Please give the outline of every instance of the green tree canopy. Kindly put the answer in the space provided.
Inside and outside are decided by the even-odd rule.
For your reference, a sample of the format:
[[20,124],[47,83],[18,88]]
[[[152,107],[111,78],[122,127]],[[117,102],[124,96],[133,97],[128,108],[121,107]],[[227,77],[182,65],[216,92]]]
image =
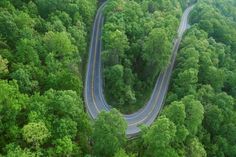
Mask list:
[[43,122],[33,123],[34,122],[30,123],[24,126],[22,130],[24,132],[22,133],[25,140],[29,143],[31,143],[36,146],[36,148],[38,147],[45,142],[46,142],[46,140],[50,137],[50,133],[49,131]]
[[121,115],[117,110],[113,109],[109,112],[104,112],[104,111],[100,113],[97,120],[95,121],[94,128],[93,138],[94,142],[94,154],[97,156],[108,156],[106,157],[112,156],[123,146],[126,140],[126,131],[127,125],[125,121]]
[[[177,153],[175,151],[171,146],[171,142],[175,141],[174,140],[175,135],[176,131],[176,127],[173,122],[171,122],[168,118],[164,117],[159,117],[157,121],[150,127],[146,134],[143,135],[144,143],[146,145],[145,156],[157,156],[170,157],[168,156],[178,157]],[[165,151],[162,150],[165,149]]]

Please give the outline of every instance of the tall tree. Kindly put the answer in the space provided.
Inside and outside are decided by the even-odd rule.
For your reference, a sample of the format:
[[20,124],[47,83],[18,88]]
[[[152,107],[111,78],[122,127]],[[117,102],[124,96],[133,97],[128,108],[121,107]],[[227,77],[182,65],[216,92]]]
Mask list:
[[190,135],[196,135],[197,132],[202,123],[202,121],[204,117],[204,110],[203,106],[200,101],[196,100],[195,100],[194,96],[187,96],[183,98],[182,101],[185,105],[186,114],[186,118],[185,123],[186,126],[189,131]]
[[111,65],[118,64],[120,61],[123,56],[124,58],[124,54],[125,50],[129,48],[128,39],[124,32],[119,30],[114,30],[116,31],[111,31],[106,33],[107,35],[107,37],[104,37],[105,42],[108,43],[105,48],[106,48],[106,51],[103,52],[103,57],[105,58],[105,62],[107,62]]
[[11,143],[12,142],[16,142],[16,138],[19,138],[21,133],[20,126],[25,120],[21,113],[23,109],[27,107],[29,98],[25,95],[20,93],[17,85],[15,81],[13,82],[9,82],[9,83],[6,81],[0,80],[0,116],[1,114],[0,123],[0,134],[3,136],[0,136],[0,148],[5,148],[6,145]]
[[148,69],[146,69],[152,76],[152,78],[155,78],[159,72],[165,68],[169,61],[170,57],[171,51],[170,47],[171,45],[167,38],[166,32],[164,29],[160,28],[154,28],[149,34],[144,44],[144,49],[145,53],[143,55],[143,59],[147,61],[148,67]]
[[174,140],[175,135],[176,131],[176,127],[173,122],[171,122],[168,118],[164,117],[159,117],[157,121],[153,124],[143,136],[145,146],[146,146],[145,150],[144,155],[148,157],[149,156],[157,156],[170,157],[168,156],[178,157],[178,155],[174,148],[171,147],[171,142],[175,141]]
[[113,109],[109,112],[104,112],[104,111],[99,114],[98,118],[95,122],[94,127],[93,139],[94,143],[93,150],[94,148],[94,153],[95,155],[100,157],[104,156],[111,157],[120,149],[121,149],[124,144],[126,140],[126,131],[127,125],[125,121],[121,115],[117,110]]

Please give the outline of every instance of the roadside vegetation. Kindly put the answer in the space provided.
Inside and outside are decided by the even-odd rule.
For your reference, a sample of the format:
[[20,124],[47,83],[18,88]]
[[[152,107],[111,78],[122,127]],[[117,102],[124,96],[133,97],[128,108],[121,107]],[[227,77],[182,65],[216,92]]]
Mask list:
[[89,151],[89,138],[93,129],[87,115],[84,111],[84,105],[82,96],[83,86],[82,76],[83,68],[82,64],[84,59],[88,52],[87,47],[89,41],[89,37],[94,15],[96,12],[97,4],[97,0],[77,0],[73,1],[55,0],[1,0],[0,3],[0,103],[0,154],[11,157],[54,156],[82,156]]
[[105,9],[105,22],[103,30],[103,50],[102,54],[103,72],[106,99],[109,104],[117,108],[124,113],[130,113],[135,111],[142,107],[146,103],[150,96],[154,85],[159,74],[168,64],[171,56],[172,42],[176,35],[183,9],[185,8],[189,1],[167,0],[168,1],[149,0],[139,1],[109,0]]
[[214,1],[200,0],[195,7],[190,18],[192,27],[185,35],[179,51],[174,72],[172,76],[171,86],[168,95],[164,109],[154,124],[146,130],[144,128],[142,138],[133,143],[136,148],[144,147],[139,153],[139,156],[151,156],[174,157],[186,156],[193,157],[232,157],[236,156],[236,122],[236,95],[235,91],[236,83],[236,73],[235,69],[236,65],[235,49],[236,29],[235,13],[236,13],[236,2],[231,0],[221,1]]
[[[63,157],[67,156],[84,157],[195,157],[236,157],[236,31],[236,2],[232,0],[221,0],[215,1],[199,0],[191,15],[191,28],[186,33],[181,44],[165,105],[159,117],[150,127],[143,126],[140,136],[133,140],[128,140],[125,134],[127,125],[119,111],[114,109],[110,112],[102,112],[93,123],[85,112],[82,94],[83,88],[82,74],[88,48],[90,32],[97,6],[97,0],[75,0],[71,1],[57,0],[0,0],[0,156],[13,157],[35,157],[56,156]],[[103,34],[104,45],[103,54],[105,85],[107,91],[109,86],[111,93],[106,93],[109,102],[122,111],[127,112],[133,111],[150,95],[151,89],[158,74],[167,63],[170,54],[172,40],[176,34],[179,18],[189,1],[163,0],[137,0],[133,1],[117,0],[119,1],[109,0],[105,11],[106,19]]]

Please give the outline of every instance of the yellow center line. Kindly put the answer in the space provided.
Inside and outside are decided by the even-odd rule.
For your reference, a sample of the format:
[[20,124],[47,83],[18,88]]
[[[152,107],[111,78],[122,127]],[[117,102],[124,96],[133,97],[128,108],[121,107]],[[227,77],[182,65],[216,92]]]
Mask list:
[[[96,100],[95,102],[94,89],[94,82],[95,66],[96,58],[97,54],[97,50],[96,47],[97,49],[98,39],[98,32],[99,32],[97,28],[96,32],[95,45],[95,54],[93,64],[93,68],[92,83],[92,96],[93,102],[95,105],[95,107],[99,114],[101,112],[98,108],[97,105]],[[158,100],[159,96],[161,92],[161,90],[159,90],[157,96],[155,100],[155,102],[153,106],[151,111],[149,112],[148,113],[144,118],[137,122],[131,123],[127,125],[130,126],[131,126],[141,123],[148,118],[149,115],[151,114],[155,107],[155,105]],[[164,81],[163,81],[166,75],[166,72],[165,72],[162,80],[160,89],[162,88]],[[101,15],[99,15],[99,23],[97,24],[99,27],[100,23]]]
[[148,114],[142,119],[137,122],[129,124],[128,126],[131,126],[136,125],[140,123],[141,123],[148,118],[148,117],[152,112],[156,106],[156,104],[159,98],[163,84],[164,81],[163,81],[166,76],[166,72],[167,74],[166,70],[162,79],[162,81],[160,86],[160,90],[159,90],[153,105],[151,106],[153,106],[150,112],[148,112]]
[[[96,33],[95,44],[95,50],[94,48],[95,53],[94,58],[93,65],[92,80],[92,88],[91,86],[92,90],[92,92],[91,90],[93,102],[95,105],[95,107],[99,114],[101,112],[98,108],[95,100],[94,91],[94,81],[95,69],[95,65],[97,53],[97,48],[98,38],[97,39],[98,35],[99,30],[98,32],[99,29],[96,29]],[[99,13],[98,23],[97,26],[99,27],[100,26],[100,22],[101,16]]]
[[[96,48],[97,48],[98,40],[98,32],[99,32],[97,28],[96,33],[95,44],[95,53],[93,64],[93,68],[92,83],[92,93],[91,91],[92,95],[93,102],[95,106],[95,107],[99,114],[101,112],[97,106],[97,104],[95,100],[94,91],[94,83],[95,69],[95,65],[97,53],[97,49]],[[154,109],[155,108],[155,104],[157,101],[159,97],[161,91],[159,90],[157,97],[155,100],[155,102],[151,111],[142,119],[140,121],[128,124],[128,126],[132,126],[142,122],[149,116]],[[161,87],[160,89],[162,88],[163,84],[164,81],[163,81],[166,75],[166,71],[165,73],[161,83]],[[99,26],[100,24],[101,15],[99,15],[99,20],[98,18],[99,23],[96,25]]]
[[[163,84],[164,81],[163,80],[165,79],[168,69],[167,67],[167,70],[165,72],[161,83],[160,90],[159,90],[153,106],[150,112],[142,119],[137,122],[129,124],[128,126],[131,126],[136,125],[141,123],[148,118],[148,116],[152,113],[156,106],[156,104],[159,98]],[[182,23],[180,27],[181,29],[182,32],[184,28],[184,26],[188,25],[186,23],[187,22]],[[175,43],[173,51],[174,50],[175,51],[176,44]],[[185,20],[186,22],[185,18],[184,16],[184,22]],[[186,14],[182,15],[185,16],[185,15]]]
[[[94,91],[94,82],[95,70],[95,66],[97,54],[98,37],[99,29],[96,29],[95,47],[94,51],[95,51],[93,63],[92,81],[92,88],[91,86],[92,92],[91,90],[93,102],[95,105],[95,107],[99,114],[101,112],[98,107],[95,100]],[[164,80],[166,76],[168,70],[168,68],[165,72],[161,82],[160,89],[158,92],[158,93],[156,97],[153,106],[152,104],[152,108],[150,112],[148,112],[148,114],[142,119],[137,122],[131,123],[127,125],[130,126],[136,125],[141,123],[148,118],[148,116],[152,113],[156,106],[156,102],[157,103],[160,96],[161,90],[163,86]],[[97,26],[99,27],[101,23],[101,13],[100,13],[98,18],[98,22]],[[185,24],[185,23],[181,25],[181,32],[183,28],[184,28]],[[101,7],[103,7],[102,5]]]

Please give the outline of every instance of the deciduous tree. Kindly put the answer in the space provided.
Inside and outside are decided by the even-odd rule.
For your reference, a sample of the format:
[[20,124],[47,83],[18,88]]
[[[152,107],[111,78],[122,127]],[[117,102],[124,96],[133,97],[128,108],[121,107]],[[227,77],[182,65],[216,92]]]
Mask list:
[[104,112],[106,111],[101,112],[96,121],[95,121],[93,137],[94,145],[93,147],[95,155],[101,157],[99,156],[104,156],[111,157],[120,149],[121,149],[124,144],[126,140],[126,131],[127,125],[125,121],[121,115],[117,110],[113,109],[109,112]]

